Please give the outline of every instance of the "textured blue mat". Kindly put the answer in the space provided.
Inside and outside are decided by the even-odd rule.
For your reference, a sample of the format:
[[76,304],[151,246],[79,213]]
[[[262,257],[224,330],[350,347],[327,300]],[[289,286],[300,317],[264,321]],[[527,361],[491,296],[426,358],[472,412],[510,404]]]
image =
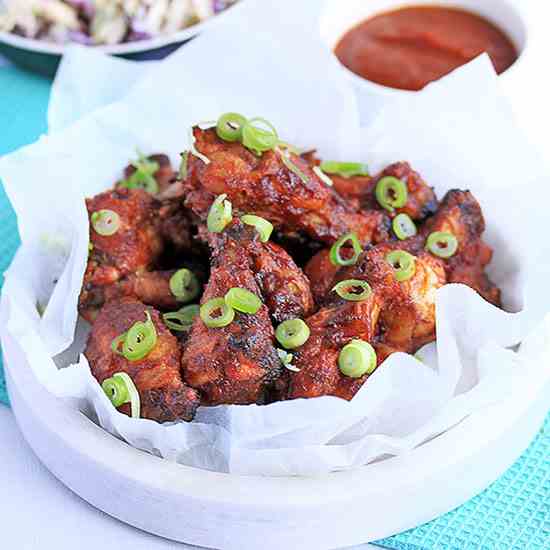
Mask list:
[[[482,493],[459,508],[427,524],[377,543],[386,548],[397,550],[550,550],[550,414],[541,432],[525,453],[501,478]],[[0,69],[0,119],[3,124],[3,131],[0,135],[0,156],[34,140],[46,130],[46,114],[50,83],[46,80],[14,69]],[[19,244],[15,217],[0,184],[0,287],[2,282],[2,274],[10,262]],[[0,401],[7,403],[4,381],[0,365]]]

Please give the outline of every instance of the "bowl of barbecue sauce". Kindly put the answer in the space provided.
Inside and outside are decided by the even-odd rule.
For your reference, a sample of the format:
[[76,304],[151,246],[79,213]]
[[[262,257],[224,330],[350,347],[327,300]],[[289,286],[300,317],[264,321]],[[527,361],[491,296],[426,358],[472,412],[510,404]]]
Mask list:
[[418,4],[393,0],[328,0],[321,18],[321,35],[343,69],[352,80],[359,94],[361,111],[376,109],[376,96],[390,96],[418,92],[430,83],[439,79],[484,53],[488,54],[497,73],[505,77],[515,71],[527,47],[527,24],[522,10],[512,0],[425,0]]

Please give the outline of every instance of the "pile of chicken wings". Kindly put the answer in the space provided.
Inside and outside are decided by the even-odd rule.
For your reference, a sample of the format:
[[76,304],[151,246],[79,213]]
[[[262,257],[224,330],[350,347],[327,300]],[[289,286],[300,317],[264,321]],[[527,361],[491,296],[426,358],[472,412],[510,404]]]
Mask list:
[[[352,341],[363,340],[376,352],[376,368],[393,352],[415,353],[420,347],[435,340],[435,291],[447,283],[466,283],[488,301],[500,307],[500,292],[485,273],[493,252],[482,240],[485,225],[480,205],[469,191],[451,190],[439,201],[431,187],[405,162],[394,163],[377,175],[321,175],[321,162],[313,152],[269,150],[258,154],[237,141],[222,140],[214,128],[204,129],[193,127],[194,148],[184,156],[185,170],[175,171],[166,155],[153,155],[127,167],[121,179],[111,189],[85,201],[90,219],[90,252],[79,303],[80,314],[92,325],[85,352],[93,374],[100,384],[121,372],[130,377],[140,396],[140,417],[160,421],[192,420],[198,407],[225,404],[268,404],[275,401],[330,395],[351,400],[373,372],[350,376],[338,361],[343,348]],[[165,321],[170,314],[191,303],[202,306],[238,287],[261,299],[256,313],[235,312],[230,323],[211,327],[197,314],[188,325],[178,330]],[[120,351],[118,340],[138,323],[147,322],[155,334],[154,344],[144,357],[129,357]],[[377,200],[377,183],[389,176],[406,184],[406,204],[388,209]],[[305,343],[285,350],[275,333],[282,322],[301,319],[309,330]],[[221,231],[210,231],[206,219],[220,194],[231,206],[231,216]],[[458,245],[452,256],[435,254],[426,247],[429,236],[440,231],[454,236]],[[395,250],[413,255],[414,269],[406,278],[398,278],[388,255]],[[198,288],[184,299],[173,288],[174,275],[184,268],[192,273]],[[336,284],[351,280],[366,283],[369,290],[363,299],[343,297],[334,290]],[[253,214],[274,225],[268,241],[253,225],[243,223],[242,216]],[[402,213],[414,222],[415,234],[399,238],[392,222]],[[334,262],[334,246],[344,235],[353,235],[361,250],[356,254],[344,243],[340,251],[343,262]],[[100,212],[111,213],[99,232],[96,223]],[[131,414],[128,401],[118,407],[121,412]],[[116,231],[108,229],[114,218]]]

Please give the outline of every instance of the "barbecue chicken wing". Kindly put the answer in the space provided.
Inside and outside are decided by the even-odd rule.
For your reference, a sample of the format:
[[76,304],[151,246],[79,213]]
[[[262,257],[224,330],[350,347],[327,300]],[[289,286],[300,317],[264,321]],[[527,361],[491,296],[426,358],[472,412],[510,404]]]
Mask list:
[[[204,130],[194,127],[195,148],[209,159],[209,164],[193,155],[189,154],[187,176],[183,184],[186,195],[185,205],[202,219],[206,218],[208,210],[216,195],[226,194],[238,213],[252,213],[268,219],[281,232],[291,234],[306,234],[315,240],[331,244],[341,235],[354,231],[363,243],[379,242],[387,238],[389,229],[388,217],[382,211],[360,212],[341,197],[315,174],[311,165],[302,158],[289,152],[269,151],[258,157],[239,143],[228,143],[219,138],[214,130]],[[294,166],[295,170],[289,169],[290,164]]]
[[[93,375],[100,384],[106,379],[120,372],[128,374],[137,388],[141,402],[141,417],[162,422],[181,420],[191,421],[200,402],[198,392],[183,383],[180,375],[181,349],[177,340],[164,325],[157,311],[132,298],[108,302],[102,309],[93,325],[85,351]],[[137,361],[130,361],[121,354],[113,351],[112,346],[113,340],[128,331],[135,323],[146,321],[146,311],[150,315],[157,334],[156,344],[146,357]],[[129,405],[125,404],[119,408],[122,413],[129,414]]]
[[416,270],[410,279],[400,282],[395,279],[394,269],[386,259],[386,254],[375,247],[362,254],[355,266],[344,269],[338,274],[337,281],[354,279],[368,282],[373,291],[366,300],[359,302],[348,302],[335,295],[331,297],[328,305],[306,320],[312,335],[296,355],[294,363],[300,372],[290,374],[288,398],[312,397],[323,395],[332,395],[351,400],[367,378],[368,374],[356,379],[343,375],[339,368],[338,359],[341,348],[354,339],[360,339],[370,343],[376,349],[378,365],[391,353],[399,351],[413,353],[423,345],[435,339],[435,293],[445,282],[445,271],[441,261],[424,252],[415,258]]
[[[200,317],[195,319],[182,361],[182,370],[185,381],[201,392],[203,405],[264,403],[270,400],[280,381],[283,369],[274,342],[274,332],[267,306],[263,304],[257,314],[235,313],[235,318],[229,325],[219,328],[208,328]],[[251,267],[251,256],[246,246],[242,246],[238,234],[246,230],[238,221],[236,229],[226,231],[211,240],[213,244],[211,274],[201,301],[201,305],[215,298],[223,298],[230,289],[235,287],[245,289],[261,298],[261,291]]]
[[163,245],[159,230],[154,200],[146,191],[139,189],[126,189],[122,188],[102,193],[91,199],[87,199],[86,203],[90,219],[97,213],[106,210],[115,213],[118,218],[119,228],[111,235],[102,235],[90,225],[90,239],[91,247],[79,305],[80,315],[92,322],[104,301],[104,293],[106,288],[121,281],[126,276],[143,273],[152,268],[162,252]]

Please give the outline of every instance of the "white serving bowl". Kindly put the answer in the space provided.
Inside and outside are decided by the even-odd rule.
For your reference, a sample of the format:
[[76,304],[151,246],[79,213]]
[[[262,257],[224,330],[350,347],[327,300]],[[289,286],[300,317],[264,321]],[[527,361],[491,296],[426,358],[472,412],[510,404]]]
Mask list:
[[[226,550],[278,550],[285,548],[308,550],[328,550],[377,540],[426,522],[458,506],[480,492],[501,475],[524,451],[539,429],[548,410],[550,383],[543,387],[530,386],[531,390],[474,414],[447,432],[405,455],[374,463],[357,469],[316,478],[287,478],[249,477],[209,472],[172,463],[135,449],[113,437],[82,414],[49,393],[35,378],[22,350],[4,325],[1,334],[9,393],[15,416],[25,438],[46,467],[76,494],[113,517],[146,531],[181,542]],[[3,296],[3,314],[9,306],[8,298]]]
[[[324,44],[333,52],[336,45],[346,32],[359,23],[380,13],[414,5],[434,5],[460,8],[478,14],[496,25],[510,37],[520,54],[518,60],[500,77],[506,87],[508,81],[514,82],[522,78],[524,62],[529,53],[531,26],[524,6],[517,0],[403,0],[326,0],[320,19],[320,31]],[[417,92],[391,88],[367,80],[357,75],[341,64],[333,53],[334,59],[351,81],[358,97],[362,121],[367,124],[383,105],[392,100]]]

